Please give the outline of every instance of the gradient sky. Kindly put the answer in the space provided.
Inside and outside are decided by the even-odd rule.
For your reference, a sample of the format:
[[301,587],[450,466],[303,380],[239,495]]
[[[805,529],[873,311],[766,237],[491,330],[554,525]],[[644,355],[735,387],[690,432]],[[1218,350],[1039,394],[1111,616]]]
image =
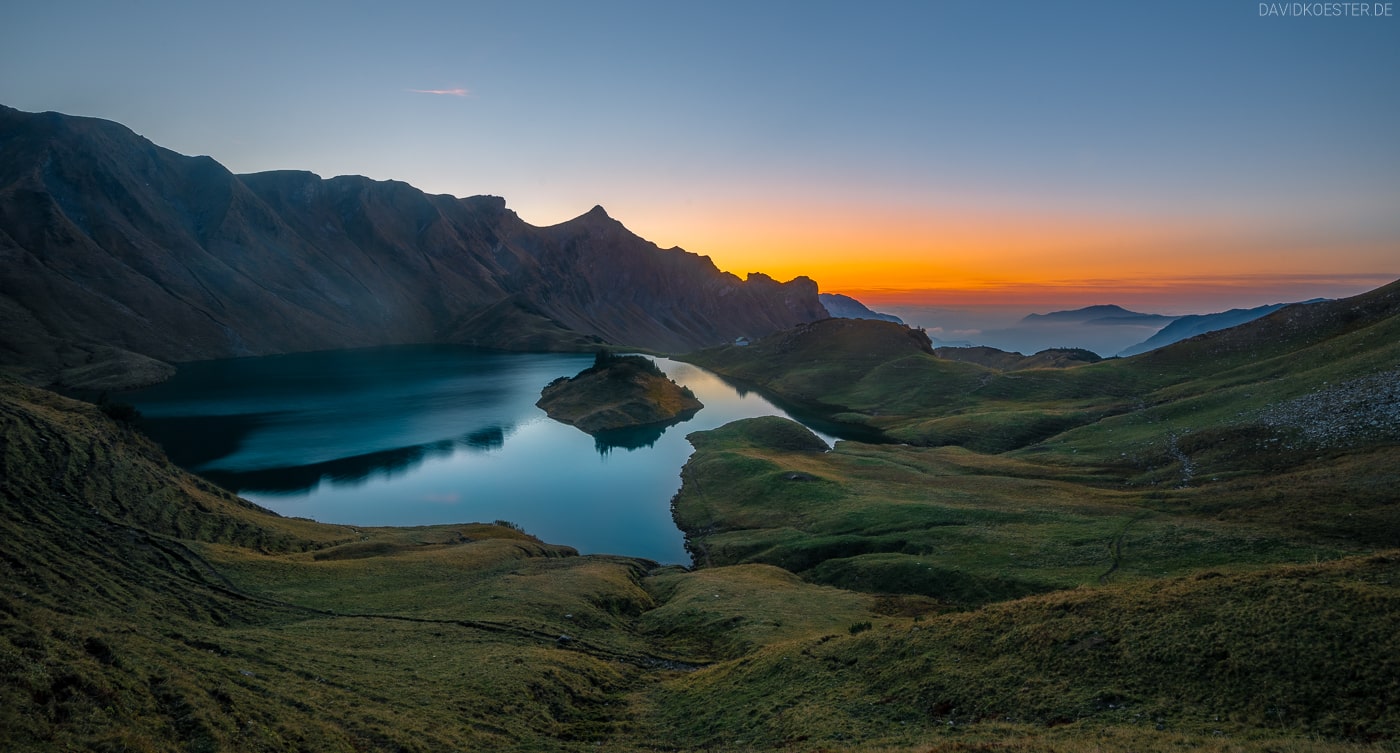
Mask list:
[[31,111],[51,110],[117,120],[157,143],[187,154],[208,154],[238,173],[289,168],[402,180],[433,193],[501,195],[526,220],[539,226],[563,221],[599,204],[644,238],[708,255],[724,270],[812,276],[826,290],[852,293],[871,303],[1050,305],[1111,302],[1173,314],[1359,292],[1400,277],[1400,2],[1389,17],[1260,17],[1260,2],[743,2],[249,2],[50,0],[6,3],[0,30],[0,103]]

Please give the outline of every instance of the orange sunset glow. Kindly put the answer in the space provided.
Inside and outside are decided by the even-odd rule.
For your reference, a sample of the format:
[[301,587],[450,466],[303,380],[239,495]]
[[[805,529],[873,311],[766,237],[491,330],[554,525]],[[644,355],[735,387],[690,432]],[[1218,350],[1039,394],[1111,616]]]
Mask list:
[[[803,274],[817,281],[822,291],[843,293],[879,305],[987,305],[1041,307],[1103,303],[1107,297],[1153,304],[1164,310],[1183,312],[1248,301],[1272,302],[1324,295],[1349,295],[1389,282],[1400,248],[1394,241],[1337,234],[1321,237],[1278,223],[1244,219],[1186,218],[1175,220],[983,210],[952,212],[918,211],[909,207],[811,206],[754,209],[734,204],[723,209],[724,223],[701,214],[671,211],[627,223],[643,235],[710,256],[718,267],[740,275],[758,270],[783,281]],[[1320,274],[1316,271],[1322,258],[1336,271]]]
[[[15,63],[0,68],[0,101],[24,109],[87,113],[115,119],[176,152],[210,155],[237,174],[290,169],[402,181],[433,194],[501,196],[522,219],[537,226],[558,224],[600,205],[629,230],[660,245],[709,256],[722,271],[813,278],[823,291],[844,293],[877,305],[1060,308],[1114,302],[1180,314],[1356,294],[1400,277],[1400,100],[1394,16],[1302,20],[1261,15],[1253,3],[1101,4],[1075,11],[1054,4],[941,2],[865,8],[744,7],[742,21],[709,5],[678,5],[638,16],[621,7],[561,6],[543,28],[535,11],[429,3],[446,21],[425,28],[414,13],[336,8],[331,15],[404,53],[348,59],[332,73],[305,62],[341,58],[319,21],[245,66],[209,57],[199,35],[164,34],[132,13],[109,11],[98,36],[65,39],[72,19],[55,19],[42,33],[0,26],[0,51]],[[197,14],[229,46],[269,32],[256,15],[225,5]],[[72,50],[92,56],[83,76],[70,77]],[[332,46],[308,58],[313,39]]]

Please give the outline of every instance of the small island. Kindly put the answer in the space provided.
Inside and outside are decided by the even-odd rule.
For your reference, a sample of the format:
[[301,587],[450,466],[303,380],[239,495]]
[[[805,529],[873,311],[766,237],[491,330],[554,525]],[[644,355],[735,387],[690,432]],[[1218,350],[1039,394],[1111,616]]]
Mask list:
[[597,354],[593,366],[571,378],[561,377],[545,387],[537,404],[554,420],[573,425],[590,434],[675,423],[691,416],[704,407],[691,390],[672,381],[649,359],[639,356],[620,356],[604,351]]

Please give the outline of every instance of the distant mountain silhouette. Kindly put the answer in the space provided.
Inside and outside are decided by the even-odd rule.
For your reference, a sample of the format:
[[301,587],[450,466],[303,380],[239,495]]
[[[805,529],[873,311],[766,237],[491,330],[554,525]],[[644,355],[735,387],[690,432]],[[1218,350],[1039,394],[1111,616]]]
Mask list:
[[819,299],[827,311],[832,317],[840,318],[881,320],[901,324],[905,324],[899,316],[873,311],[856,299],[842,294],[828,293],[820,293]]
[[1166,324],[1178,318],[1172,316],[1134,312],[1115,305],[1094,305],[1078,309],[1052,312],[1045,314],[1029,314],[1021,319],[1019,323],[1028,325],[1057,323],[1062,324],[1068,323],[1102,325],[1139,325]]
[[[1247,309],[1233,309],[1223,312],[1201,315],[1191,315],[1180,317],[1146,340],[1121,351],[1118,355],[1124,357],[1146,352],[1198,335],[1232,327],[1249,322],[1271,313],[1290,304],[1278,303]],[[1316,303],[1327,299],[1317,298],[1302,303]]]
[[0,363],[19,364],[39,380],[105,385],[164,374],[157,363],[399,343],[445,342],[511,349],[586,349],[602,343],[680,351],[768,333],[828,316],[807,277],[782,284],[758,273],[743,280],[717,269],[708,257],[656,246],[630,232],[600,207],[563,224],[539,228],[523,222],[499,197],[429,195],[405,183],[348,176],[327,179],[294,170],[235,176],[210,157],[189,157],[161,148],[114,122],[52,113],[34,114],[0,107]]

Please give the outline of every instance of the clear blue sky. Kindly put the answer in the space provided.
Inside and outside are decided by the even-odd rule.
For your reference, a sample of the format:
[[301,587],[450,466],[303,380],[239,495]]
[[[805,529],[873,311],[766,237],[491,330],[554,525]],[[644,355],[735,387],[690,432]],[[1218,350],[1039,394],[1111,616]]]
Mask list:
[[[1400,271],[1400,7],[1389,17],[1262,17],[1256,0],[1192,2],[586,2],[76,2],[8,2],[0,26],[0,104],[110,118],[177,152],[211,155],[237,173],[286,168],[404,180],[430,192],[502,195],[528,222],[554,224],[599,204],[645,237],[713,255],[721,267],[794,273],[803,267],[848,289],[923,288],[1015,281],[1005,268],[1063,255],[1066,281],[1223,277],[1276,273],[1301,279],[1348,278],[1358,288]],[[889,259],[842,278],[841,259],[884,259]],[[1021,234],[1002,243],[996,233],[1008,227]]]

